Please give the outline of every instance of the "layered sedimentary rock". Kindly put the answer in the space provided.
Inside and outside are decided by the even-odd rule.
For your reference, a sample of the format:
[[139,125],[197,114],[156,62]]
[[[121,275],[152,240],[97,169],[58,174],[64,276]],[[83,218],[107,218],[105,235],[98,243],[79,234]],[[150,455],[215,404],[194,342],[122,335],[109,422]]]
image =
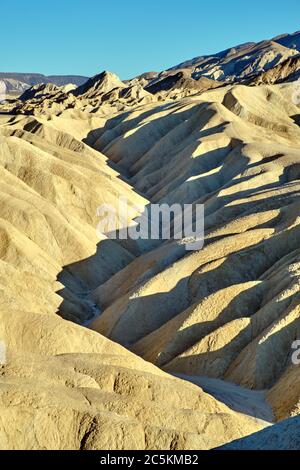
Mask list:
[[46,120],[29,117],[2,117],[1,122],[0,152],[1,164],[0,218],[1,264],[0,342],[5,346],[6,359],[1,367],[0,396],[1,418],[0,427],[1,449],[157,449],[212,448],[265,427],[267,422],[234,411],[202,391],[200,387],[178,379],[165,373],[96,333],[73,323],[86,324],[101,313],[91,292],[135,259],[136,254],[117,242],[97,235],[97,206],[104,202],[118,208],[119,195],[126,196],[134,207],[145,205],[148,201],[133,190],[108,163],[107,158],[80,141],[89,131],[90,127],[99,128],[103,123],[103,119],[90,116],[65,117]]
[[191,95],[195,95],[208,90],[220,87],[222,83],[203,77],[198,80],[194,80],[191,76],[191,74],[185,71],[180,71],[176,73],[168,75],[153,81],[145,87],[145,90],[157,96],[161,99],[180,99]]
[[[298,106],[293,102],[294,84],[251,86],[227,85],[181,98],[157,100],[156,96],[144,90],[141,83],[124,83],[106,72],[91,80],[88,85],[74,91],[49,86],[32,89],[28,98],[15,104],[14,115],[2,115],[0,119],[0,343],[5,346],[6,361],[2,356],[0,391],[0,442],[3,449],[211,449],[255,433],[277,421],[299,414],[298,368],[292,364],[292,344],[300,335],[299,304],[299,196],[300,186]],[[205,208],[205,244],[202,250],[186,251],[191,240],[117,240],[109,238],[109,230],[99,234],[99,205],[108,204],[121,216],[120,196],[125,197],[132,209],[125,222],[131,226],[150,203],[202,204]]]
[[90,79],[84,84],[78,87],[71,84],[59,87],[53,84],[49,84],[36,85],[27,90],[18,100],[6,104],[3,110],[14,114],[37,115],[58,115],[67,110],[78,110],[95,114],[96,113],[107,115],[130,109],[138,105],[146,104],[157,101],[155,97],[144,89],[140,83],[130,83],[127,85],[120,80],[115,74],[108,72],[102,72],[102,73]]
[[293,82],[299,79],[300,75],[300,54],[298,54],[290,58],[272,68],[267,71],[260,74],[252,80],[249,82],[254,85],[269,84],[273,84],[289,82]]
[[[284,86],[251,88],[244,86],[226,87],[173,105],[150,108],[148,112],[111,120],[104,130],[93,134],[92,145],[110,158],[130,175],[132,184],[154,202],[173,204],[177,202],[205,204],[206,240],[204,250],[192,253],[186,253],[179,242],[165,242],[149,253],[146,246],[140,247],[147,252],[95,290],[94,299],[104,312],[91,327],[171,373],[222,379],[256,390],[273,389],[278,382],[278,402],[283,391],[279,385],[291,365],[292,343],[299,335],[299,216],[299,183],[298,160],[300,131],[295,121],[298,111],[292,100],[293,84]],[[281,410],[280,417],[289,414],[293,406],[289,403],[289,410]],[[297,402],[298,388],[290,402]]]

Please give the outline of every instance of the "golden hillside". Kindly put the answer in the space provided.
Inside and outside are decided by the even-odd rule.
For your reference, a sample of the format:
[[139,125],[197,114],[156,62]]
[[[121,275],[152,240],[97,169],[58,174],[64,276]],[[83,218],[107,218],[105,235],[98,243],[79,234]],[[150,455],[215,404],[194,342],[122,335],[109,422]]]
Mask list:
[[[105,75],[104,79],[74,93],[55,89],[46,96],[8,104],[0,118],[0,339],[6,346],[6,363],[1,366],[0,395],[0,449],[210,449],[250,435],[282,419],[299,414],[300,392],[297,371],[291,360],[293,340],[300,338],[299,278],[300,274],[299,238],[300,144],[299,109],[292,101],[294,84],[257,86],[229,85],[183,98],[157,100],[154,96],[118,82],[115,76]],[[109,204],[119,210],[119,196],[125,196],[133,207],[145,208],[149,203],[205,204],[205,247],[199,251],[185,251],[185,240],[172,240],[155,243],[111,240],[104,233],[99,239],[97,208],[102,204]],[[129,226],[141,212],[134,209],[127,222]]]

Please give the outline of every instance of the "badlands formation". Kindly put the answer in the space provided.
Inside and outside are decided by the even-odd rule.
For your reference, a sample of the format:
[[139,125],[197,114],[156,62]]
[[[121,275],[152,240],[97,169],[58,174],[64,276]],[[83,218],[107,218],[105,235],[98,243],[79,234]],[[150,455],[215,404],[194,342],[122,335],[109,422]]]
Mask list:
[[[290,81],[285,66],[281,77],[273,57],[273,67],[258,68],[254,81],[242,73],[240,78],[249,80],[246,84],[224,72],[198,77],[187,70],[148,74],[126,82],[106,71],[79,86],[35,85],[18,98],[2,103],[0,119],[0,338],[2,350],[0,389],[0,449],[55,449],[98,450],[147,449],[171,450],[260,447],[269,440],[275,448],[283,447],[288,440],[275,437],[287,428],[292,442],[300,442],[295,421],[300,414],[299,366],[292,365],[293,342],[300,338],[300,159],[299,107],[295,98],[296,83]],[[150,203],[204,204],[205,208],[205,245],[201,251],[186,251],[189,240],[149,241],[111,240],[106,233],[99,234],[97,208],[102,204],[111,204],[118,213],[120,196],[125,196],[133,208],[126,222],[130,226]],[[296,48],[290,49],[296,37],[284,36],[275,43],[247,45],[255,63],[269,64],[270,55],[280,53],[283,64],[291,50],[293,74]],[[225,64],[236,54],[237,68],[246,45],[226,53]],[[259,79],[267,71],[275,80]],[[200,63],[192,65],[201,73]]]

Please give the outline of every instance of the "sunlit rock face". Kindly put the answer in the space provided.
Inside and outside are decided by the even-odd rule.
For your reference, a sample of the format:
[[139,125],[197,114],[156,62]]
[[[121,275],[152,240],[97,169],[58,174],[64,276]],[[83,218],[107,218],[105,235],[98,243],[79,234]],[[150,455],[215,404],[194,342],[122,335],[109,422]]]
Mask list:
[[[273,42],[245,45],[221,54],[214,73],[202,73],[201,64],[192,63],[195,71],[151,73],[126,82],[106,71],[79,85],[38,84],[25,91],[19,99],[9,99],[1,103],[0,128],[0,404],[0,449],[165,449],[213,449],[238,440],[237,447],[263,448],[267,439],[276,449],[286,445],[276,437],[281,428],[273,424],[299,415],[300,384],[293,345],[300,336],[299,282],[300,134],[296,84],[288,78],[298,73],[297,50],[289,42],[298,40],[298,35],[275,38]],[[108,204],[122,220],[121,197],[132,207],[123,224],[131,227],[150,204],[203,204],[205,211],[205,241],[203,249],[187,251],[188,240],[114,240],[106,230],[99,234],[99,206]],[[251,61],[238,78],[222,75],[233,59],[238,70],[243,57],[251,52],[260,68],[254,72]],[[296,426],[289,426],[290,443],[297,442]]]

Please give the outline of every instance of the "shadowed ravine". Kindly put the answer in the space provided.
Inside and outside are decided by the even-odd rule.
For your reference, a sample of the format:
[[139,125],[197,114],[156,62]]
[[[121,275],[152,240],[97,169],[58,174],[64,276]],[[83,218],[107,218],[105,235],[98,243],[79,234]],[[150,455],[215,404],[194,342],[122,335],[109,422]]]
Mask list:
[[[151,111],[144,112],[127,124],[130,112],[109,121],[100,132],[93,130],[84,141],[110,158],[115,169],[145,197],[152,202],[189,203],[206,203],[206,240],[204,252],[191,254],[179,249],[178,242],[163,242],[149,254],[146,243],[140,245],[142,252],[124,269],[88,293],[98,307],[99,318],[91,323],[91,327],[173,374],[180,374],[195,383],[204,383],[203,376],[225,380],[247,387],[255,403],[257,395],[251,389],[262,390],[261,398],[279,380],[289,365],[290,345],[299,328],[298,319],[271,338],[258,349],[256,343],[269,329],[274,327],[297,298],[297,291],[281,300],[282,288],[270,295],[273,276],[268,276],[269,269],[278,264],[276,275],[280,276],[287,268],[284,258],[297,255],[299,232],[296,226],[292,227],[291,213],[296,210],[299,192],[296,170],[289,166],[283,168],[280,175],[280,162],[286,159],[282,146],[282,152],[253,159],[249,145],[244,144],[242,139],[231,139],[231,144],[223,149],[218,149],[220,137],[230,125],[230,121],[211,127],[210,121],[215,122],[215,112],[206,113],[207,102],[198,106],[191,101],[187,110],[167,109],[170,114],[160,118],[158,111],[154,109],[154,120],[147,124]],[[255,370],[249,377],[234,371],[239,360],[250,349],[266,351],[270,370],[268,375]],[[227,403],[234,409],[272,420],[266,404],[262,411],[241,409],[230,396],[231,389],[220,381],[207,390],[218,399]],[[210,146],[218,148],[201,154],[193,166],[192,173],[188,172],[190,156],[205,144],[201,140],[210,137]],[[172,168],[180,155],[180,162],[186,161],[185,171],[171,177],[166,170],[172,158]],[[124,132],[139,126],[142,121],[144,126],[126,138]],[[267,176],[276,170],[278,164],[277,181]],[[273,343],[282,345],[274,355]],[[154,146],[145,138],[149,135],[155,140]],[[265,152],[269,144],[266,135],[266,143],[261,145]],[[173,270],[178,281],[173,286]],[[164,256],[164,263],[153,261]],[[84,269],[86,260],[77,263]],[[257,128],[264,132],[260,120]],[[159,141],[156,134],[153,129],[159,129]],[[189,146],[182,137],[194,143]],[[172,187],[163,180],[172,180]],[[247,231],[239,230],[245,223]],[[163,167],[157,172],[157,162]],[[186,128],[183,133],[179,130],[182,125]],[[154,292],[159,284],[161,292]],[[268,343],[270,343],[270,357],[268,357]],[[179,146],[177,135],[182,135]],[[168,154],[164,155],[164,148],[168,148]],[[190,174],[197,179],[191,182]],[[151,193],[146,189],[151,183]],[[157,186],[159,197],[154,193]],[[200,121],[204,111],[204,122]],[[215,342],[213,349],[208,345]]]
[[[14,115],[0,117],[0,340],[6,343],[8,361],[1,366],[0,401],[0,440],[2,448],[73,449],[154,449],[163,450],[212,449],[246,437],[299,413],[299,373],[292,361],[292,343],[300,337],[299,297],[300,256],[299,245],[300,171],[299,154],[300,130],[295,118],[300,112],[291,99],[292,84],[252,86],[229,85],[188,93],[176,97],[152,95],[139,85],[124,84],[114,74],[102,73],[72,93],[60,88],[38,87],[31,90],[32,98],[14,102]],[[142,241],[108,239],[107,233],[97,233],[99,205],[110,204],[118,213],[120,197],[126,197],[133,210],[125,222],[130,226],[152,204],[205,204],[205,246],[199,251],[186,251],[187,240]],[[28,422],[35,423],[28,432]]]

